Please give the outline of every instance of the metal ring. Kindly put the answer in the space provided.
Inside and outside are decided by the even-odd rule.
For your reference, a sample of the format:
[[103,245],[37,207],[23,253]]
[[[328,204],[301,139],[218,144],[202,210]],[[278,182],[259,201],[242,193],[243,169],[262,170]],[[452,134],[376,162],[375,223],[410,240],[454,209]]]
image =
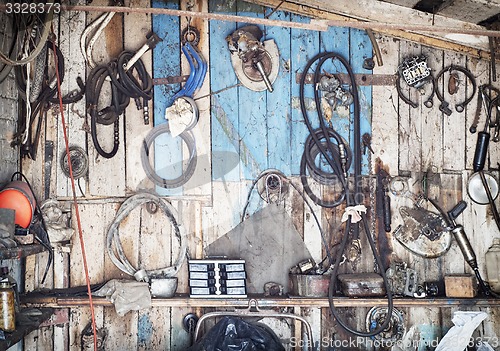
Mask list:
[[[74,179],[77,179],[83,177],[87,174],[89,167],[89,162],[87,154],[84,149],[75,145],[69,146],[69,150],[71,161],[71,166]],[[60,161],[61,169],[65,175],[69,178],[70,176],[68,159],[66,151],[61,154]]]
[[404,96],[401,88],[400,81],[401,77],[399,73],[399,72],[395,75],[397,75],[396,83],[396,89],[399,96],[403,101],[409,105],[414,108],[416,108],[418,107],[417,103],[414,102],[409,99],[408,97]]
[[197,162],[197,154],[194,136],[188,131],[183,132],[179,136],[186,144],[190,153],[187,167],[183,174],[174,179],[164,179],[158,175],[151,165],[149,159],[150,147],[158,136],[165,133],[170,133],[169,124],[161,124],[152,129],[143,142],[143,146],[141,152],[141,161],[144,169],[149,179],[150,179],[157,185],[164,188],[176,188],[185,184],[192,176],[194,174]]
[[[396,196],[404,195],[409,189],[408,180],[405,178],[398,176],[396,176],[391,179],[389,183],[389,188],[392,194]],[[401,184],[401,189],[397,188],[397,184]]]
[[[470,96],[466,96],[464,101],[455,105],[455,110],[460,113],[463,112],[465,107],[473,98],[475,94],[477,89],[477,85],[475,79],[473,75],[467,68],[461,66],[453,65],[453,64],[443,68],[436,76],[434,80],[437,87],[438,82],[441,77],[445,72],[458,71],[462,73],[471,81],[473,89]],[[445,101],[439,90],[440,89],[435,89],[437,97],[441,102]]]
[[183,45],[184,45],[188,42],[192,44],[194,46],[198,46],[198,45],[200,41],[200,33],[198,29],[192,26],[187,25],[183,30],[181,34],[181,41]]

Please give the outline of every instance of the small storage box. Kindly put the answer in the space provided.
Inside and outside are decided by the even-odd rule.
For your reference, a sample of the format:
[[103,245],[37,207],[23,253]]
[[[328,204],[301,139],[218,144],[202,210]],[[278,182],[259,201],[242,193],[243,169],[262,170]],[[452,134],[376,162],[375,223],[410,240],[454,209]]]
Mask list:
[[353,274],[339,274],[338,279],[340,282],[341,291],[345,296],[352,297],[384,296],[386,292],[383,280],[381,276],[375,273],[357,273]]
[[447,297],[458,298],[474,298],[477,294],[477,281],[475,276],[470,274],[451,274],[445,276],[445,289]]
[[236,298],[247,297],[246,292],[246,283],[245,260],[189,260],[188,266],[189,272],[189,277],[190,297],[211,298]]

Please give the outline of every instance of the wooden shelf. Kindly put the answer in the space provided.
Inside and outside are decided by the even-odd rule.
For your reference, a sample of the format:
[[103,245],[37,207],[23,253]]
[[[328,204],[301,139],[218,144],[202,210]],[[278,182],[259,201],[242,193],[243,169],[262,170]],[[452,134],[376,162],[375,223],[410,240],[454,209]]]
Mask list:
[[20,259],[32,255],[40,253],[46,250],[41,244],[32,244],[28,245],[20,245],[16,247],[12,248],[0,248],[0,259]]
[[[172,298],[152,298],[152,307],[238,307],[240,308],[247,307],[250,299],[255,299],[260,307],[264,308],[269,307],[303,307],[322,308],[329,307],[329,303],[327,298],[284,297],[276,298],[264,297],[260,295],[246,298],[224,299],[192,298],[185,295],[178,295]],[[453,307],[457,306],[478,307],[500,307],[500,299],[487,299],[483,298],[463,299],[439,298],[414,299],[408,298],[394,298],[394,306],[401,307]],[[33,306],[59,308],[85,306],[89,304],[88,299],[80,297],[49,297],[31,294],[33,295],[27,295],[22,298],[22,303],[28,306]],[[388,301],[384,298],[358,298],[338,297],[334,299],[335,307],[363,307],[386,306]],[[95,306],[112,306],[112,303],[104,298],[93,298],[93,302]]]
[[16,314],[16,331],[9,333],[5,332],[5,340],[0,340],[0,350],[5,350],[14,345],[21,340],[27,335],[38,328],[40,324],[49,319],[52,314],[54,310],[51,308],[25,308],[21,309],[20,313]]

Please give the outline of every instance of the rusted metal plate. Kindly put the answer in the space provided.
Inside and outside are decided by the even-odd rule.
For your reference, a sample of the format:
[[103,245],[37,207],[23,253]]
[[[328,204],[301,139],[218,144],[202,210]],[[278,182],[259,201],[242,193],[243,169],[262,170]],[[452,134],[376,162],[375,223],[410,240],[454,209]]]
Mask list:
[[[355,78],[357,86],[390,86],[395,85],[396,79],[396,74],[355,74]],[[349,76],[344,73],[334,74],[342,83],[347,84],[350,82]],[[313,80],[313,76],[310,72],[305,79],[305,84],[312,84]],[[296,73],[296,82],[300,84],[302,73]]]
[[44,327],[54,325],[58,325],[65,324],[69,323],[69,310],[68,308],[64,308],[62,309],[55,309],[54,312],[49,319],[45,320],[41,325],[40,323],[40,327]]
[[293,295],[305,297],[327,297],[330,279],[330,275],[318,275],[296,274],[289,274],[291,292],[289,294]]
[[189,76],[190,75],[185,75],[181,76],[172,76],[160,78],[154,78],[153,81],[153,85],[160,85],[175,84],[179,83],[186,82]]

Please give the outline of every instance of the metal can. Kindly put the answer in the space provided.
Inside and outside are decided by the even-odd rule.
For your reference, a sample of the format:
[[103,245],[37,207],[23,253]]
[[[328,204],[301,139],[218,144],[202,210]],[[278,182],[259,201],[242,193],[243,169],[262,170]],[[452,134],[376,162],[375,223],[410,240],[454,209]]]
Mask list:
[[11,332],[15,331],[15,298],[14,291],[11,284],[7,282],[1,282],[0,285],[0,329],[7,332]]

